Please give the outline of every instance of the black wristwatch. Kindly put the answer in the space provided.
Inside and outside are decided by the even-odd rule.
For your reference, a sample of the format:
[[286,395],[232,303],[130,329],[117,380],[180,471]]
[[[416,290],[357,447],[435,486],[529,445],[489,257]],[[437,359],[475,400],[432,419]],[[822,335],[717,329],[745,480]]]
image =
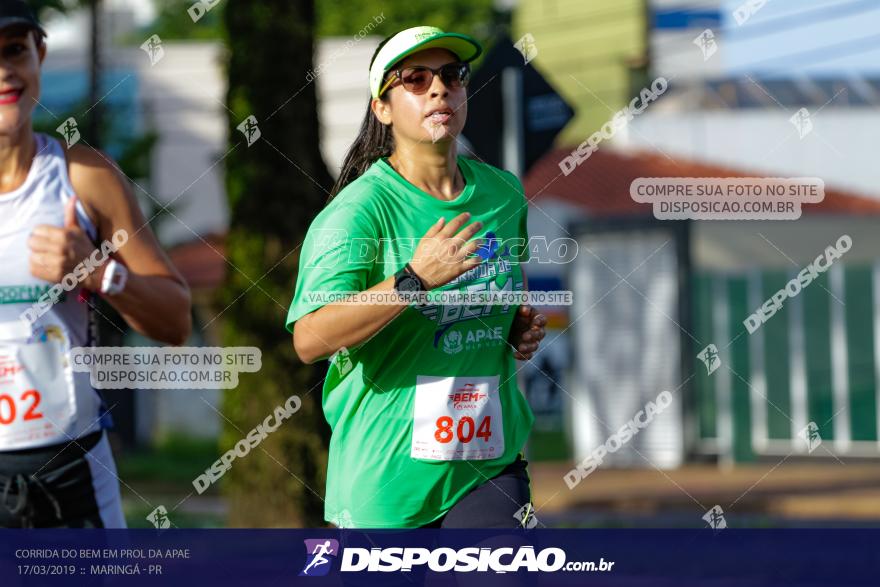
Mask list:
[[424,284],[408,262],[405,266],[395,273],[395,282],[394,289],[400,293],[416,292],[421,291],[426,291]]

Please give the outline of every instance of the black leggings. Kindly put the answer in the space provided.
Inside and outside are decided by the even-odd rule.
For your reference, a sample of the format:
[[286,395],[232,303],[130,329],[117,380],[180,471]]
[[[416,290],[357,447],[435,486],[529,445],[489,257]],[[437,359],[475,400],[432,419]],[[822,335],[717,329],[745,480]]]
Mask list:
[[528,463],[520,454],[515,461],[506,467],[500,474],[476,487],[462,498],[442,517],[422,527],[427,528],[507,528],[528,527],[533,525],[529,476],[526,468]]
[[[479,529],[486,528],[514,530],[498,538],[481,541],[476,545],[482,547],[510,546],[510,541],[523,541],[524,545],[528,544],[527,535],[515,529],[534,527],[536,521],[531,510],[530,495],[530,482],[526,467],[528,462],[519,455],[517,459],[492,479],[486,480],[463,497],[442,517],[421,528],[440,528]],[[409,573],[385,574],[355,578],[346,573],[342,574],[343,586],[356,586],[409,587],[413,585],[432,584],[426,577],[428,573],[425,565],[417,565]],[[353,546],[368,548],[377,544],[357,531],[344,531],[341,539],[342,547]],[[505,584],[531,587],[537,581],[534,576],[516,576],[508,575]],[[457,584],[465,586],[486,584],[478,572],[472,575],[461,575],[456,577]],[[497,544],[492,540],[501,540]]]

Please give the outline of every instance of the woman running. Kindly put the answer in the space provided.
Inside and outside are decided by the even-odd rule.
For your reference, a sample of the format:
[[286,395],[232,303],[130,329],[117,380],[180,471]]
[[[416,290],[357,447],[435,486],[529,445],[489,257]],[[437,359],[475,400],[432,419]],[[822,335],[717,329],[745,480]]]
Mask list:
[[[136,331],[159,341],[182,345],[191,330],[189,288],[162,252],[124,179],[103,154],[78,144],[67,150],[54,138],[32,131],[32,113],[40,95],[40,68],[46,53],[45,33],[23,1],[5,0],[0,4],[0,513],[0,527],[125,527],[116,470],[105,430],[112,414],[91,386],[88,373],[71,372],[70,348],[92,346],[95,319],[89,292],[101,294]],[[97,244],[108,242],[122,246],[108,259],[104,254],[112,249]],[[83,270],[88,259],[99,261],[92,271]]]
[[471,37],[425,26],[400,31],[380,44],[370,64],[371,101],[358,137],[350,149],[328,205],[314,220],[304,241],[294,297],[287,320],[297,354],[307,364],[332,355],[323,390],[323,408],[331,429],[325,510],[325,520],[342,527],[398,528],[411,527],[512,527],[528,524],[531,510],[529,480],[521,451],[535,419],[516,382],[516,359],[529,360],[543,337],[546,319],[528,306],[398,303],[348,304],[328,301],[328,294],[359,292],[400,302],[407,292],[517,292],[528,286],[520,264],[529,258],[525,244],[527,203],[519,180],[510,173],[457,155],[456,139],[465,125],[470,62],[481,53],[481,46]]

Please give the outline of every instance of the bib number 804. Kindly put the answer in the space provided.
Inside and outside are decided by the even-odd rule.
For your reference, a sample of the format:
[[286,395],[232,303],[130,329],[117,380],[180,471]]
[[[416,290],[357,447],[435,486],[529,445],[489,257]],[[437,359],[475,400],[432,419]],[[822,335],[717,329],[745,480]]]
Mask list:
[[469,416],[463,416],[456,421],[451,416],[442,416],[436,419],[436,429],[434,435],[435,440],[442,444],[449,443],[457,437],[458,441],[462,443],[469,443],[474,437],[481,438],[487,443],[491,437],[491,416],[485,416],[477,427],[473,418]]
[[[36,411],[41,399],[40,393],[36,390],[32,389],[22,393],[19,399],[22,403],[30,401],[29,406],[28,404],[21,418],[25,421],[34,420],[43,418],[43,414]],[[9,425],[15,420],[17,413],[16,403],[12,396],[8,394],[0,394],[0,425]]]

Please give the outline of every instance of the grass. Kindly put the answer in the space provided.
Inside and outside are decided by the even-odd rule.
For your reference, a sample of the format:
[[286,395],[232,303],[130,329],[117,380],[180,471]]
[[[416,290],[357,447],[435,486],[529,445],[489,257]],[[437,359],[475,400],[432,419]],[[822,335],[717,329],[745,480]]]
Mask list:
[[127,481],[160,482],[164,484],[185,486],[192,490],[192,480],[210,466],[220,455],[215,441],[198,439],[176,434],[165,437],[154,448],[124,454],[120,457],[118,465],[120,476]]
[[567,461],[571,459],[571,451],[569,447],[569,442],[564,432],[560,430],[551,430],[545,431],[533,429],[530,435],[527,446],[526,458],[531,462],[546,461]]
[[117,463],[119,475],[123,482],[121,487],[125,517],[130,528],[149,528],[153,525],[145,518],[159,505],[164,505],[175,528],[213,528],[225,526],[225,517],[222,513],[222,500],[217,489],[212,488],[202,495],[196,494],[192,481],[218,458],[219,452],[216,442],[176,434],[166,436],[151,448],[122,454]]
[[[177,511],[168,514],[175,528],[224,528],[226,525],[224,516],[201,513],[195,514]],[[154,528],[153,524],[146,518],[152,512],[152,508],[147,507],[141,500],[135,497],[133,501],[124,499],[123,508],[128,528]],[[173,506],[166,506],[167,509]]]

